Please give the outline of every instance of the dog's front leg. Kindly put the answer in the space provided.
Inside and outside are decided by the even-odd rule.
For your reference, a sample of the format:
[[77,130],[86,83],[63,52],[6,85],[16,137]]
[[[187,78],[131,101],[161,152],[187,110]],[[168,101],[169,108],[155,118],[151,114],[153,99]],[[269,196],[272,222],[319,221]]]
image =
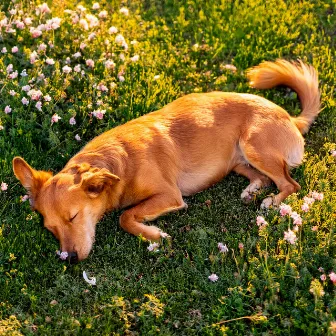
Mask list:
[[124,230],[137,236],[141,234],[146,238],[150,240],[158,240],[160,237],[160,229],[154,226],[148,226],[143,224],[144,222],[153,220],[160,216],[170,212],[179,210],[187,207],[182,198],[180,191],[171,193],[156,194],[130,209],[125,211],[120,218],[120,225]]

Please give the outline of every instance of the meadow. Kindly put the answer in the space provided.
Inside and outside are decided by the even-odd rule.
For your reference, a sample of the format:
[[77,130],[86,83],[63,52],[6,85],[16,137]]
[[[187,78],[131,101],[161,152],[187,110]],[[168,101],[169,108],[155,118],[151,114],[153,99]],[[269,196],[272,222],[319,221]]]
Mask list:
[[[326,335],[336,335],[336,227],[336,102],[335,95],[336,51],[336,0],[315,1],[247,0],[135,0],[131,1],[103,0],[99,2],[59,0],[50,1],[2,0],[0,6],[0,335]],[[36,168],[58,172],[73,155],[93,137],[111,128],[159,108],[179,97],[192,92],[207,92],[215,90],[253,93],[267,98],[284,108],[292,115],[300,114],[300,104],[295,93],[284,87],[263,91],[249,88],[245,73],[246,69],[263,61],[278,59],[302,59],[318,70],[323,110],[306,136],[306,152],[303,164],[291,173],[303,189],[289,198],[281,209],[259,210],[262,198],[277,191],[274,186],[258,195],[249,206],[240,201],[240,192],[249,184],[245,178],[232,173],[214,187],[185,200],[189,209],[160,218],[154,223],[172,236],[151,252],[149,241],[129,235],[118,224],[119,211],[106,215],[97,227],[96,242],[88,259],[75,265],[66,264],[56,257],[58,242],[43,226],[42,217],[31,210],[24,189],[12,174],[12,158],[19,155]],[[83,278],[83,271],[96,279],[96,285],[89,284]]]

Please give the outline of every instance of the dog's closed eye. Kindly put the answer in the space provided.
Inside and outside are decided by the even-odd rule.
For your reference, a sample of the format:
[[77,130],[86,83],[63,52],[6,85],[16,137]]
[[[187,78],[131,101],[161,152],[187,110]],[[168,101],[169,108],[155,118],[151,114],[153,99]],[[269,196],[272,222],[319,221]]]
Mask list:
[[75,215],[71,217],[69,221],[71,222],[75,219],[78,214],[77,212]]

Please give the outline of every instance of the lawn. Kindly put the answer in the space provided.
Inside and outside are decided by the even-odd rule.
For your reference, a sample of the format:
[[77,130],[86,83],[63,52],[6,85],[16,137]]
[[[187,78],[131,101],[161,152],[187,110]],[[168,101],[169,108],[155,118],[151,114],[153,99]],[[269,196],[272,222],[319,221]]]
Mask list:
[[[0,7],[0,334],[91,335],[336,335],[336,329],[336,227],[336,109],[335,91],[336,1],[224,0],[162,0],[102,1],[97,5],[90,1],[53,0],[44,5],[38,1],[2,0]],[[111,128],[159,108],[184,94],[216,90],[254,93],[265,97],[283,107],[293,115],[300,114],[300,105],[295,93],[286,88],[259,91],[249,88],[245,74],[246,69],[265,60],[300,59],[313,65],[319,73],[323,110],[306,136],[306,156],[303,164],[291,173],[302,187],[300,192],[289,197],[285,202],[302,217],[302,224],[295,225],[292,217],[276,209],[260,211],[262,198],[276,191],[275,187],[266,190],[249,205],[241,203],[240,194],[249,181],[232,173],[216,186],[187,199],[188,210],[162,217],[154,223],[172,237],[162,241],[157,251],[148,251],[149,242],[125,233],[118,225],[119,212],[107,214],[98,225],[95,245],[88,259],[76,265],[69,265],[56,258],[55,252],[59,247],[55,238],[44,228],[41,216],[32,211],[24,196],[26,192],[12,173],[12,157],[20,155],[35,168],[57,172],[85,144],[95,136]],[[88,284],[83,278],[83,271],[96,279],[96,286]],[[285,240],[284,231],[293,230],[294,241]],[[210,281],[211,274],[219,276],[217,281]],[[228,249],[218,248],[220,242]]]

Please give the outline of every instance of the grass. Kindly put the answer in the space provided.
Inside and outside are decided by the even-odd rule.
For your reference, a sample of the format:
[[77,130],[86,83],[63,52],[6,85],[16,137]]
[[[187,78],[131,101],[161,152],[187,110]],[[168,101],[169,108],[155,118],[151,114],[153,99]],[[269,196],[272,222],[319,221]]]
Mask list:
[[[53,31],[44,31],[41,37],[33,39],[28,28],[8,34],[2,27],[0,38],[0,49],[6,46],[8,53],[0,53],[0,138],[0,182],[8,183],[8,189],[0,192],[0,333],[12,335],[27,334],[58,335],[90,334],[163,335],[330,335],[336,333],[335,318],[336,310],[335,287],[327,275],[336,270],[335,255],[336,172],[335,159],[329,152],[335,149],[335,7],[334,1],[228,1],[129,1],[100,1],[100,10],[92,10],[92,1],[83,2],[54,0],[49,2],[52,14],[36,15],[35,10],[39,2],[16,1],[18,8],[32,18],[34,27],[52,17],[61,17],[61,26]],[[158,252],[149,252],[145,242],[122,231],[118,225],[118,213],[107,214],[98,226],[95,246],[88,259],[73,267],[54,258],[59,244],[43,226],[41,216],[31,211],[28,203],[19,201],[25,192],[12,173],[11,160],[16,155],[21,155],[36,168],[57,171],[89,140],[108,129],[156,109],[187,93],[216,90],[255,93],[263,96],[283,107],[293,115],[300,114],[300,106],[295,94],[283,88],[258,92],[248,87],[244,70],[264,60],[273,60],[279,57],[290,59],[299,58],[314,65],[318,71],[324,109],[306,137],[307,151],[305,162],[291,173],[303,189],[286,201],[303,216],[303,224],[297,234],[298,240],[294,246],[284,240],[284,231],[294,226],[289,216],[281,217],[275,209],[263,214],[258,208],[264,195],[277,191],[272,189],[257,197],[254,203],[245,207],[238,197],[248,181],[232,173],[216,186],[187,199],[188,210],[160,218],[155,223],[172,236],[172,240],[164,241]],[[99,20],[98,26],[86,30],[72,23],[71,16],[65,9],[75,10],[78,3],[97,16],[102,9],[107,9],[108,18]],[[25,107],[20,100],[26,95],[21,88],[34,78],[31,86],[52,98],[50,102],[43,101],[42,112],[37,109],[32,101]],[[302,198],[314,189],[324,193],[324,201],[316,201],[307,213],[301,212]],[[6,0],[0,6],[0,18],[20,19],[20,12],[11,17],[12,1]],[[114,41],[116,34],[107,33],[110,26],[116,26],[128,44],[128,51]],[[83,75],[74,71],[67,75],[62,71],[69,56],[71,68],[80,63]],[[82,278],[83,270],[97,278],[97,286],[89,286]],[[260,231],[255,223],[257,215],[263,215],[270,225]],[[30,61],[31,54],[44,41],[47,51],[39,51],[34,65]],[[10,63],[19,74],[18,78],[10,79],[6,70]],[[89,113],[100,108],[107,111],[100,121]],[[217,242],[224,242],[230,250],[225,254],[218,253]],[[104,65],[105,59],[113,59],[116,68],[108,70]],[[118,12],[123,5],[129,7],[129,17]],[[96,89],[100,82],[110,90],[106,94]],[[213,284],[207,277],[214,272],[220,279]],[[56,113],[63,119],[51,125],[51,118]],[[87,58],[95,61],[93,70],[86,64]],[[54,59],[55,65],[46,65],[46,57]],[[3,113],[7,104],[12,107],[11,114]],[[133,63],[129,58],[139,54],[139,61]],[[225,64],[233,64],[238,71],[227,69]],[[28,77],[20,77],[22,69],[27,69]],[[69,125],[70,117],[75,117],[77,125]],[[82,54],[77,60],[72,56],[79,50]],[[96,37],[89,41],[88,37],[94,30]],[[17,45],[20,50],[14,54],[10,51]],[[82,138],[78,143],[74,138],[77,133]],[[80,51],[81,41],[88,45]],[[322,273],[328,278],[324,281],[320,280]],[[14,97],[9,94],[10,90],[17,92]],[[119,58],[124,53],[125,62]]]

